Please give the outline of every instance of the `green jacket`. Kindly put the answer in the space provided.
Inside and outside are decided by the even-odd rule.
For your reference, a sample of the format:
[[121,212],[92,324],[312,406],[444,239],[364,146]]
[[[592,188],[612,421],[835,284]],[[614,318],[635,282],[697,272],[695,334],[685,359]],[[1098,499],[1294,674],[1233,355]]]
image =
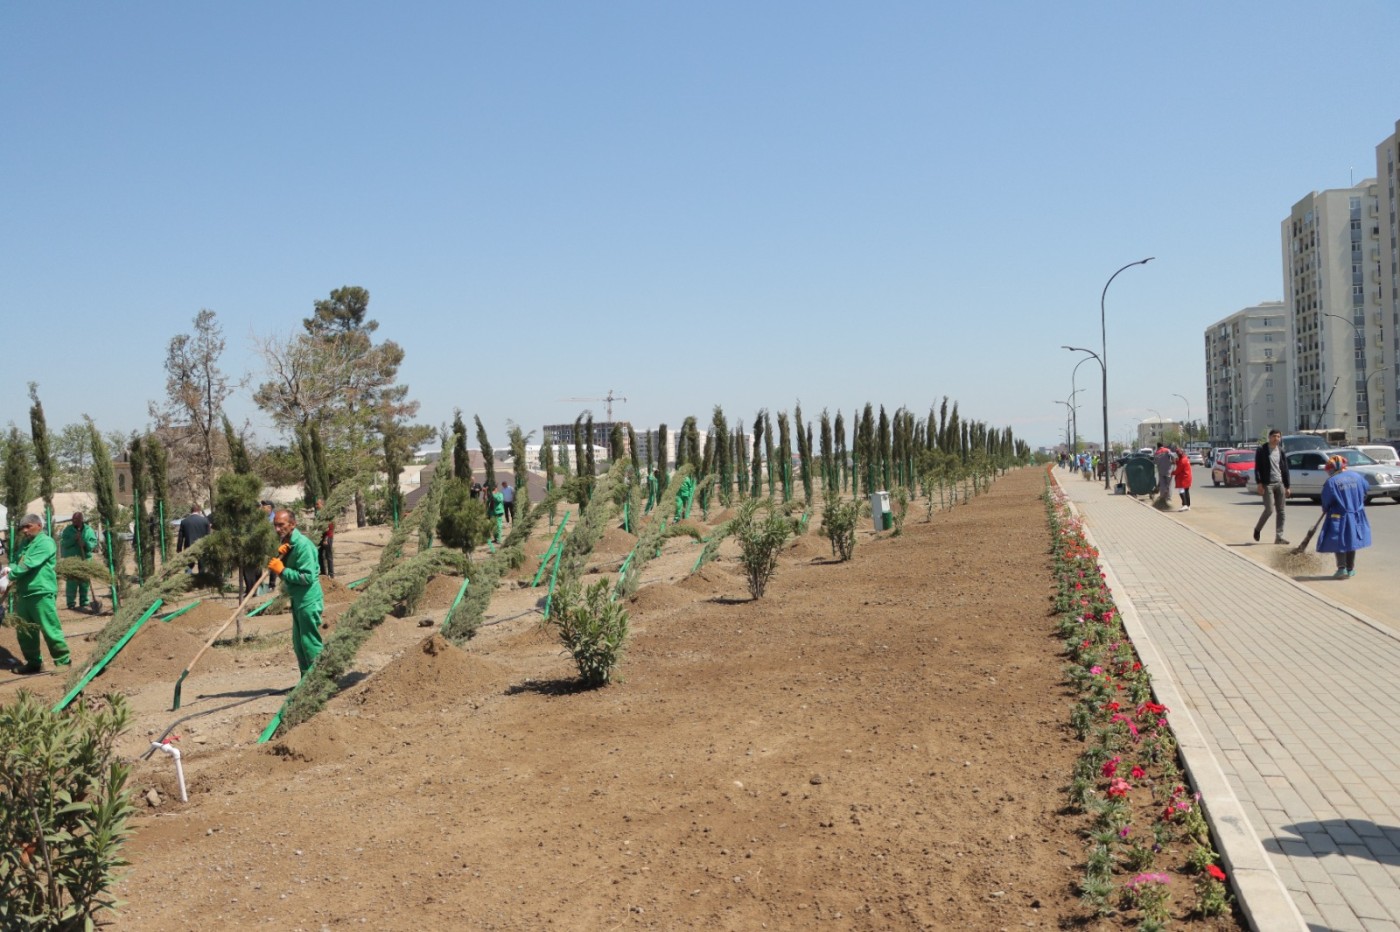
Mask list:
[[97,547],[97,537],[91,525],[85,523],[80,534],[76,526],[70,523],[61,531],[59,545],[59,554],[63,557],[80,557],[84,559],[89,559]]
[[292,548],[282,559],[284,567],[281,577],[283,587],[289,596],[294,607],[304,604],[321,605],[323,597],[319,573],[319,560],[316,546],[295,527],[287,539]]
[[503,516],[505,511],[503,493],[496,491],[491,494],[491,509],[490,514],[494,517]]
[[39,596],[57,596],[57,577],[56,573],[57,547],[51,536],[41,532],[25,544],[15,560],[11,565],[10,576],[16,587],[16,593],[19,598]]

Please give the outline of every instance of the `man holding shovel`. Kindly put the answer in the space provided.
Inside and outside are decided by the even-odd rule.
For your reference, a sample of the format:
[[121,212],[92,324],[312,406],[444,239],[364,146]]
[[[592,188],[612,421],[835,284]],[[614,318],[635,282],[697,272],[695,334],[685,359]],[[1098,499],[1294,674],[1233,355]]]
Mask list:
[[273,516],[273,527],[283,543],[278,547],[278,556],[269,561],[268,570],[281,576],[282,584],[290,599],[293,622],[293,644],[301,675],[306,673],[324,648],[319,628],[324,605],[319,573],[319,562],[316,545],[297,529],[295,516],[285,509],[276,511]]
[[[83,512],[76,512],[72,515],[71,522],[60,534],[59,547],[59,556],[64,558],[75,557],[86,561],[90,559],[97,548],[97,537],[92,528],[85,524]],[[93,614],[100,614],[102,604],[94,596],[89,603],[89,584],[87,580],[71,578],[66,579],[65,596],[68,610],[83,609]]]
[[63,634],[56,609],[57,581],[56,571],[57,547],[52,537],[43,532],[43,520],[35,514],[26,514],[20,522],[21,548],[10,568],[10,580],[16,587],[15,612],[19,619],[16,625],[16,635],[26,664],[17,671],[22,674],[34,674],[42,671],[41,634],[56,667],[67,667],[70,663],[70,652]]

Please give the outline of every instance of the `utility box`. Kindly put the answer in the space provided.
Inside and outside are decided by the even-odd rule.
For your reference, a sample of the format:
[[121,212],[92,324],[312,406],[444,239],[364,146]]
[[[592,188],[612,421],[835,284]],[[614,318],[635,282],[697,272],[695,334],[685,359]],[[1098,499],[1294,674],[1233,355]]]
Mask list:
[[870,500],[873,522],[875,531],[890,530],[893,524],[888,491],[878,491],[871,493]]

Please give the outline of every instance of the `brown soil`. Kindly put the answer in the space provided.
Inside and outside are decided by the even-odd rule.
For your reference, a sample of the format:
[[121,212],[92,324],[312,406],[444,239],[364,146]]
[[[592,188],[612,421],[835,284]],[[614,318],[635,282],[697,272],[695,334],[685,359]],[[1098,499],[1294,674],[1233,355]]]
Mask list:
[[[169,623],[151,622],[98,684],[128,693],[137,719],[119,750],[134,758],[173,723],[184,756],[190,801],[178,802],[172,764],[163,754],[136,764],[132,785],[140,804],[115,928],[149,930],[268,926],[285,929],[786,928],[922,929],[1117,928],[1088,918],[1075,889],[1084,865],[1083,817],[1064,815],[1065,789],[1079,748],[1066,729],[1071,704],[1053,626],[1042,474],[1030,469],[1012,473],[965,507],[910,519],[899,538],[862,531],[853,561],[838,564],[816,531],[788,547],[764,599],[751,600],[731,541],[714,562],[689,575],[701,547],[691,538],[672,538],[645,570],[620,681],[599,690],[579,690],[572,661],[538,620],[544,588],[526,588],[554,529],[537,528],[525,568],[497,591],[484,627],[462,650],[434,633],[460,587],[460,579],[435,578],[419,610],[379,625],[340,694],[319,717],[265,746],[254,741],[296,679],[287,614],[245,622],[245,639],[211,649],[185,684],[182,710],[169,711],[173,679],[237,603],[218,599]],[[380,528],[339,535],[336,565],[344,582],[367,574],[387,537]],[[615,568],[635,539],[610,529],[594,561]],[[49,699],[62,694],[58,676],[24,681]],[[75,630],[96,630],[96,620],[63,613]],[[91,647],[79,635],[71,640],[79,661]],[[14,682],[0,679],[0,703],[14,695]],[[163,797],[155,809],[140,798],[150,787]],[[354,593],[336,585],[334,600],[345,605]],[[2,630],[0,645],[15,650],[11,629]]]

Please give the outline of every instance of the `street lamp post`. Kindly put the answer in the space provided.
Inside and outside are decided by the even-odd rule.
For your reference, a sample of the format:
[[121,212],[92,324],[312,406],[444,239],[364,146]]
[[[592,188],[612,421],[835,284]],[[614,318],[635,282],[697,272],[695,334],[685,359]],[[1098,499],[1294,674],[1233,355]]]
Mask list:
[[[1086,356],[1077,363],[1072,372],[1072,387],[1071,400],[1079,390],[1075,385],[1078,367],[1090,358]],[[1075,433],[1073,441],[1074,453],[1078,454],[1077,411],[1077,406],[1075,406],[1075,413],[1073,423]]]
[[1065,405],[1067,409],[1066,416],[1066,425],[1067,447],[1072,437],[1071,431],[1072,427],[1072,416],[1074,408],[1072,404],[1072,395],[1070,400],[1056,400],[1056,403]]
[[1324,312],[1323,316],[1334,318],[1350,325],[1353,329],[1362,351],[1362,361],[1361,372],[1363,380],[1363,393],[1362,401],[1365,407],[1365,427],[1367,439],[1371,439],[1371,408],[1369,400],[1369,377],[1366,371],[1366,349],[1364,332],[1355,322],[1333,313]]
[[[1105,285],[1101,293],[1101,349],[1100,362],[1102,370],[1102,410],[1105,456],[1107,452],[1109,435],[1108,430],[1108,389],[1106,359],[1106,318],[1105,305],[1106,293],[1113,280],[1123,271],[1137,265],[1144,265],[1156,257],[1147,258],[1126,264],[1111,275]],[[1106,469],[1104,481],[1105,492],[1110,489],[1108,473]]]
[[[1189,401],[1185,396],[1178,393],[1173,393],[1174,397],[1182,399],[1186,406],[1187,417],[1186,420],[1186,425],[1183,432],[1185,437],[1185,431],[1190,429],[1191,422],[1190,407]],[[1186,438],[1189,442],[1189,437]]]
[[1165,440],[1165,431],[1163,425],[1164,419],[1161,413],[1152,408],[1148,407],[1147,410],[1153,413],[1157,419],[1156,430],[1155,432],[1157,436],[1159,445]]
[[[1091,357],[1095,359],[1103,370],[1103,361],[1099,354],[1089,349],[1065,345],[1061,345],[1064,349],[1088,354],[1077,364],[1072,375],[1072,386],[1073,388],[1074,376],[1077,371],[1078,365],[1080,365]],[[1100,455],[1107,458],[1109,451],[1107,445],[1107,434],[1105,437],[1105,447]]]

